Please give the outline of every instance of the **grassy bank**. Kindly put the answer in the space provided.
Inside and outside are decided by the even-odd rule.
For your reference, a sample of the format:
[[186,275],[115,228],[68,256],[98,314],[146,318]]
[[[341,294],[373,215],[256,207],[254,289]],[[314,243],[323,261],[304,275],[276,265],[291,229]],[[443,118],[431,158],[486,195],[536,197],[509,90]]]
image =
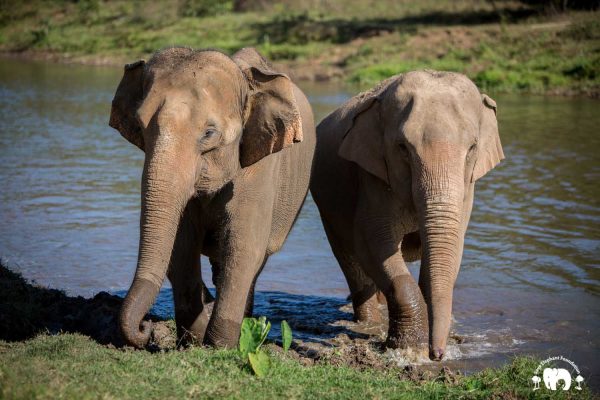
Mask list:
[[117,350],[102,346],[84,336],[71,334],[53,336],[42,335],[26,342],[16,343],[0,342],[0,397],[9,399],[54,398],[78,399],[85,398],[242,398],[247,399],[290,398],[342,399],[359,397],[363,398],[446,399],[453,398],[472,399],[507,398],[592,398],[587,390],[580,393],[551,392],[544,389],[532,393],[530,379],[537,364],[535,360],[517,357],[511,364],[499,369],[487,370],[471,376],[465,376],[441,373],[428,379],[409,379],[403,371],[392,369],[382,371],[366,369],[361,371],[329,363],[325,361],[309,367],[303,366],[291,357],[271,350],[271,370],[265,378],[256,378],[245,368],[237,351],[194,348],[183,351],[173,351],[153,354],[145,351]]
[[227,1],[189,0],[148,2],[81,0],[77,2],[36,0],[28,2],[0,2],[0,52],[81,62],[119,64],[147,56],[157,49],[172,45],[218,48],[230,53],[244,46],[253,46],[285,68],[298,79],[322,80],[332,79],[356,83],[366,86],[394,74],[413,69],[430,68],[464,72],[485,90],[569,94],[585,94],[596,97],[600,94],[600,13],[590,11],[572,11],[559,13],[529,6],[517,1],[486,1],[482,0],[366,1],[353,0],[342,2],[309,0],[305,1],[289,0],[274,6],[262,0],[262,11],[233,12],[233,3]]
[[[592,393],[587,388],[583,391],[553,392],[543,389],[533,393],[530,379],[539,361],[525,357],[515,358],[510,365],[465,376],[438,365],[434,368],[417,367],[408,369],[373,361],[384,356],[376,348],[344,356],[345,349],[338,347],[331,352],[308,358],[293,350],[284,353],[279,346],[272,344],[265,346],[271,360],[271,368],[264,378],[255,377],[237,350],[219,350],[197,347],[177,351],[173,335],[174,325],[171,320],[156,323],[149,351],[137,351],[124,347],[117,330],[117,319],[122,299],[103,292],[91,299],[69,297],[62,292],[29,283],[0,264],[0,399],[65,398],[242,398],[246,399],[287,398],[341,399],[362,397],[387,399],[452,398],[472,399],[559,398],[592,398]],[[354,360],[358,353],[371,360]]]

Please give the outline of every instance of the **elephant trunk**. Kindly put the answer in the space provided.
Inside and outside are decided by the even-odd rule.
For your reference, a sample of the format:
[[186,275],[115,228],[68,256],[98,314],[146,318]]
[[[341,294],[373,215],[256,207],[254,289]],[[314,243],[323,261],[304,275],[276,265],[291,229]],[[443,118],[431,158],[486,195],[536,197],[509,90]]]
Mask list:
[[453,289],[460,265],[464,235],[462,228],[462,205],[464,193],[464,182],[462,176],[458,174],[452,176],[450,171],[458,169],[446,163],[442,163],[432,168],[422,168],[419,175],[415,196],[418,209],[420,232],[422,244],[422,261],[420,273],[419,284],[424,296],[428,309],[430,336],[430,356],[435,360],[440,360],[444,354],[451,323]]
[[120,327],[123,337],[128,344],[142,349],[150,339],[151,327],[149,323],[142,323],[143,318],[153,304],[165,278],[170,260],[178,227],[185,205],[193,195],[193,180],[185,174],[177,173],[185,169],[175,165],[172,151],[156,149],[147,154],[142,179],[142,189],[139,251],[136,272],[120,313]]

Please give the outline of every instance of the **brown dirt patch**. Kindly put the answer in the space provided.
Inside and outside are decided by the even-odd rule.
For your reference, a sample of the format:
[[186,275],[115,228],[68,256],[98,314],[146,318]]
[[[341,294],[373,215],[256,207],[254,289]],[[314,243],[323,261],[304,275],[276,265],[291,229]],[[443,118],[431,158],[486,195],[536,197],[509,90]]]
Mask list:
[[[19,341],[31,338],[41,333],[57,334],[62,332],[79,333],[89,336],[93,339],[102,344],[120,347],[125,346],[118,329],[118,317],[123,299],[105,292],[101,292],[89,299],[81,297],[70,297],[60,290],[45,288],[28,282],[19,275],[0,265],[0,340],[11,341]],[[156,321],[151,348],[156,349],[165,349],[175,347],[175,337],[173,333],[173,326],[153,315],[148,315],[147,320]]]
[[[64,292],[39,286],[28,282],[19,275],[0,265],[0,340],[11,341],[24,341],[42,333],[57,334],[64,332],[85,334],[97,342],[112,348],[125,348],[118,329],[118,317],[123,299],[117,296],[102,292],[89,299],[81,297],[69,297]],[[361,370],[366,369],[383,370],[393,368],[397,369],[399,378],[417,381],[429,380],[436,377],[450,383],[455,381],[456,373],[445,367],[439,372],[440,364],[399,367],[396,358],[382,347],[384,333],[381,326],[367,326],[348,321],[337,321],[336,325],[347,327],[358,335],[350,337],[347,333],[341,333],[331,339],[316,341],[303,341],[295,339],[290,350],[284,354],[305,366],[310,366],[316,363],[327,363],[339,366],[347,366]],[[156,316],[148,315],[145,320],[153,321],[153,332],[147,349],[151,351],[163,351],[179,348],[176,338],[174,320],[165,321]],[[281,346],[270,343],[265,346],[275,353],[283,353]],[[342,308],[351,308],[347,305]]]

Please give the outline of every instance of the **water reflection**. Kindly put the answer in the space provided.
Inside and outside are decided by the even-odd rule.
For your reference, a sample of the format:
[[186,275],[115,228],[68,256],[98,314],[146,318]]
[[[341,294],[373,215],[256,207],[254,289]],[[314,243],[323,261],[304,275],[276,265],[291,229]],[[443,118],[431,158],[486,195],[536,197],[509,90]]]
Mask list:
[[[506,360],[506,349],[543,355],[564,355],[576,362],[585,374],[598,370],[599,307],[600,191],[597,183],[600,176],[600,139],[596,133],[600,118],[597,100],[497,95],[501,136],[507,158],[501,165],[477,183],[476,201],[455,293],[455,330],[468,339],[461,349],[466,370]],[[100,290],[126,291],[134,270],[137,254],[140,182],[143,154],[107,125],[113,92],[122,73],[118,69],[34,63],[5,60],[0,65],[0,248],[0,257],[31,280],[75,294],[90,295]],[[308,199],[299,219],[282,251],[271,258],[257,284],[260,292],[277,292],[278,309],[268,308],[273,296],[260,297],[257,306],[267,314],[298,315],[296,322],[320,312],[331,318],[345,318],[338,309],[348,290],[328,245],[313,202]],[[310,98],[318,120],[350,96],[353,90],[329,85],[303,85]],[[173,312],[167,291],[157,305],[167,314]],[[210,272],[205,261],[203,271],[209,283]],[[413,264],[410,269],[417,275],[418,265]]]

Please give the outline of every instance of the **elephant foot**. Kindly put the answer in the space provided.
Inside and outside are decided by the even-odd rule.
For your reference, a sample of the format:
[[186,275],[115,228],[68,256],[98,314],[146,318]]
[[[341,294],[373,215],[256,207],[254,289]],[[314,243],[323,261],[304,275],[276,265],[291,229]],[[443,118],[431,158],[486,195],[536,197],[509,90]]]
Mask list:
[[177,324],[177,330],[178,346],[197,345],[202,345],[205,335],[208,323],[208,318],[205,312],[203,315],[199,316],[193,324]]
[[381,323],[383,320],[381,312],[379,309],[379,303],[375,295],[374,297],[358,305],[353,302],[354,316],[354,321],[362,323]]
[[386,342],[386,347],[397,349],[418,349],[419,352],[424,351],[428,351],[429,335],[427,308],[420,290],[413,278],[409,275],[402,275],[394,278],[392,285],[385,293],[388,305],[389,317],[389,323],[388,336]]
[[379,307],[381,303],[378,296],[379,292],[371,287],[366,289],[352,294],[351,296],[354,313],[354,321],[364,323],[381,323],[383,320]]
[[388,336],[384,344],[386,348],[397,349],[409,349],[421,353],[425,356],[428,356],[429,352],[429,347],[427,341],[426,335],[421,334],[418,329],[411,329],[406,332],[399,333],[397,332],[392,333],[388,331]]
[[388,335],[384,345],[385,348],[394,349],[405,359],[411,362],[422,362],[429,359],[429,349],[427,335],[423,333],[421,327],[412,327],[398,332],[397,328],[393,332],[388,330]]
[[210,322],[204,338],[204,344],[214,347],[223,348],[233,348],[237,347],[241,328],[241,324],[237,322],[217,317],[213,317]]
[[427,343],[423,343],[418,340],[406,340],[401,338],[389,336],[384,344],[384,349],[393,349],[395,354],[410,363],[421,363],[429,360],[429,352]]

